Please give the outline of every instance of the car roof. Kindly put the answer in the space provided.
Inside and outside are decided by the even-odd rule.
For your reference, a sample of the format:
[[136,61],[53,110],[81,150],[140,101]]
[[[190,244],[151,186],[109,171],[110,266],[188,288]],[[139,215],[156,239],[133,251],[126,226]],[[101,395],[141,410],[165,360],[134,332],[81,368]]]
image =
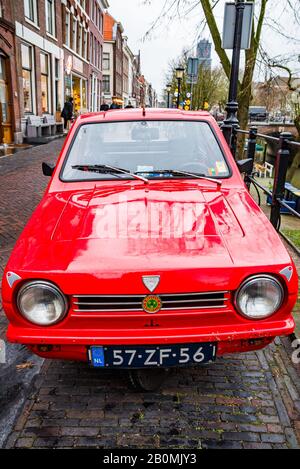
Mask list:
[[143,108],[137,108],[133,109],[128,109],[110,110],[105,112],[89,113],[79,116],[77,123],[92,123],[108,121],[149,120],[188,120],[203,120],[209,122],[214,120],[210,113],[203,111],[185,111],[176,109],[156,108],[146,108],[144,111]]

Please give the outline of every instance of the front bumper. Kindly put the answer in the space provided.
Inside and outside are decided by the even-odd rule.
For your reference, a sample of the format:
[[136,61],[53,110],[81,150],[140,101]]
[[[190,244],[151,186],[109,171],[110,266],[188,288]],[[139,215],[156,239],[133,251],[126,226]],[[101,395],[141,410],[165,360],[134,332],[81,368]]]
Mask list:
[[244,324],[230,325],[213,325],[198,327],[174,328],[151,327],[131,330],[125,329],[73,329],[45,328],[16,327],[10,324],[8,328],[7,335],[8,340],[14,343],[29,344],[82,345],[86,344],[93,345],[143,344],[174,343],[211,342],[231,341],[241,339],[269,337],[273,337],[290,334],[294,331],[295,323],[292,316],[287,318],[275,321],[264,321],[248,322]]

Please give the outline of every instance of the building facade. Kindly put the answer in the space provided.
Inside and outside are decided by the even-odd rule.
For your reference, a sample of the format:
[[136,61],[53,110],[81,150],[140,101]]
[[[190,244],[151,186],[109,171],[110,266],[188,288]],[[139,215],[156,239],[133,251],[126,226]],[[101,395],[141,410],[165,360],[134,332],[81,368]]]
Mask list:
[[109,4],[107,0],[0,0],[0,143],[22,143],[26,135],[27,123],[30,116],[42,117],[50,113],[58,121],[61,117],[61,112],[66,100],[73,97],[75,116],[89,111],[97,112],[105,99],[110,104],[113,100],[124,107],[130,102],[136,108],[145,101],[146,86],[144,78],[141,74],[141,65],[140,54],[134,56],[127,43],[127,38],[123,36],[124,31],[121,23],[115,20],[107,11]]
[[133,80],[135,71],[134,70],[134,63],[135,57],[128,44],[128,39],[125,35],[123,38],[123,95],[124,107],[130,104],[134,107],[137,107],[137,103],[133,91]]
[[122,107],[124,103],[123,98],[123,34],[124,30],[122,25],[119,21],[118,23],[107,11],[104,16],[104,46],[103,50],[104,54],[103,61],[103,88],[104,98],[109,104],[113,101]]
[[29,114],[40,116],[44,114],[55,114],[61,107],[63,95],[63,69],[62,28],[60,10],[60,0],[19,0],[11,2],[15,23],[16,68],[19,81],[19,100],[22,132],[25,136],[26,118]]
[[90,44],[90,55],[89,60],[90,64],[89,73],[89,110],[92,112],[98,112],[102,103],[103,75],[103,54],[104,32],[104,19],[105,9],[109,7],[107,0],[90,0],[89,7],[89,14],[90,20],[89,24]]
[[64,101],[70,97],[73,97],[74,103],[74,110],[75,114],[81,114],[88,111],[88,85],[90,66],[89,60],[90,56],[90,42],[89,25],[90,21],[89,14],[89,2],[86,0],[77,1],[73,0],[61,0],[62,34],[62,41],[64,64],[63,76],[64,88]]
[[12,2],[5,2],[1,1],[0,4],[0,144],[4,143],[9,144],[15,141],[22,140],[20,117],[19,95],[18,80],[16,71],[16,67],[15,32],[15,26],[13,18]]
[[136,107],[140,107],[142,103],[143,93],[143,85],[141,77],[141,59],[140,50],[138,54],[134,56],[132,64],[132,75],[133,73],[132,82],[132,95],[134,101],[135,99],[135,103]]

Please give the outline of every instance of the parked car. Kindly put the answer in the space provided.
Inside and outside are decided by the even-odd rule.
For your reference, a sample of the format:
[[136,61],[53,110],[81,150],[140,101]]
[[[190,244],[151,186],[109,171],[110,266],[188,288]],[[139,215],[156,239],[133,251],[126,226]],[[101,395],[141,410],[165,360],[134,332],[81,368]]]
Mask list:
[[268,115],[266,107],[250,106],[249,111],[249,116],[250,122],[255,121],[264,122],[268,120]]
[[291,334],[295,327],[291,313],[297,298],[297,271],[280,238],[247,190],[241,175],[249,161],[235,162],[215,120],[207,112],[184,112],[177,110],[150,110],[135,109],[79,116],[70,131],[55,168],[44,162],[43,173],[52,178],[43,198],[16,244],[4,273],[2,286],[3,306],[9,320],[8,339],[14,343],[24,344],[40,357],[82,361],[100,369],[126,369],[134,386],[151,391],[159,384],[166,369],[208,363],[225,354],[258,350],[270,344],[276,336]]

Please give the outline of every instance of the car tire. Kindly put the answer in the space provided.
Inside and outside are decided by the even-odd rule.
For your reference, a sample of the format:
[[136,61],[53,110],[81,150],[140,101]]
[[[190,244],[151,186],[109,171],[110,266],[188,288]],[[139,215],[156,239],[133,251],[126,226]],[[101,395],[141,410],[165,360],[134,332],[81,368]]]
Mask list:
[[132,370],[128,371],[128,378],[129,384],[132,389],[136,391],[143,392],[152,392],[156,391],[160,388],[164,381],[168,373],[168,369],[144,369],[140,370]]

